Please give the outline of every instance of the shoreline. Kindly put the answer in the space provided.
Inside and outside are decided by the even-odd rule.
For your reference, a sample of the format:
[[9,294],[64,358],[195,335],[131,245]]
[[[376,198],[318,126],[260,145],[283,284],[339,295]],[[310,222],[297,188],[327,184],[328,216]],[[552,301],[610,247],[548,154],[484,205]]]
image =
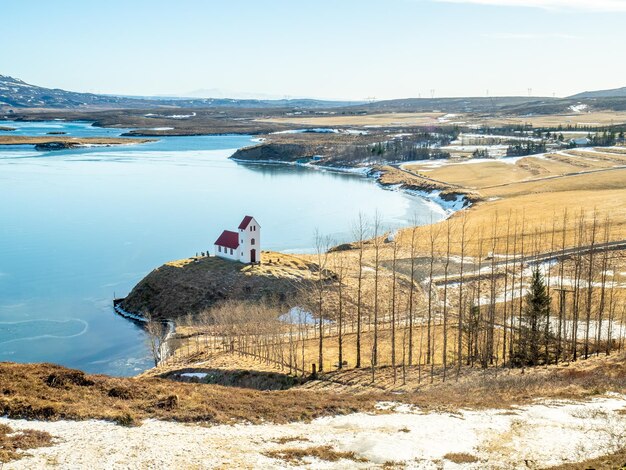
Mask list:
[[321,171],[325,171],[364,177],[364,178],[373,179],[382,190],[399,191],[411,196],[420,198],[429,205],[435,205],[443,214],[447,218],[460,211],[471,207],[474,203],[463,193],[456,193],[455,197],[452,201],[445,199],[441,196],[443,191],[439,189],[427,188],[414,188],[402,183],[392,184],[386,184],[381,181],[384,171],[376,166],[352,167],[337,167],[326,165],[316,165],[308,162],[302,163],[297,161],[275,160],[248,160],[229,157],[229,159],[239,164],[266,165],[299,167]]
[[[171,350],[169,346],[169,342],[176,332],[176,324],[174,320],[169,319],[159,322],[166,325],[167,325],[167,332],[163,338],[160,345],[158,361],[159,365],[165,361],[166,361],[170,354]],[[148,320],[143,316],[129,312],[123,309],[119,304],[122,299],[114,299],[113,304],[114,312],[126,319],[142,325],[147,324]],[[147,372],[143,371],[136,375],[135,377]],[[154,369],[150,368],[149,370]]]

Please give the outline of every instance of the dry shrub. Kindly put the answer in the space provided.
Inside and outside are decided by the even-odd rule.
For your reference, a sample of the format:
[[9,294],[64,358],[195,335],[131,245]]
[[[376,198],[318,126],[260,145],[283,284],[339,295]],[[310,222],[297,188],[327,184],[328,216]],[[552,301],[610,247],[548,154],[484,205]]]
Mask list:
[[114,417],[114,421],[121,426],[125,426],[129,427],[134,426],[138,426],[140,423],[136,417],[130,412],[126,411]]
[[385,470],[393,470],[406,468],[406,464],[402,462],[392,461],[387,461],[383,463],[382,468]]
[[447,453],[443,458],[446,459],[457,464],[471,463],[475,463],[480,460],[475,456],[467,453]]
[[272,442],[283,445],[284,444],[291,442],[307,442],[311,441],[308,438],[296,436],[285,436],[287,437],[283,437],[277,438],[272,440]]
[[351,451],[347,452],[335,451],[331,446],[325,445],[327,446],[319,446],[304,448],[291,448],[280,450],[269,451],[264,454],[265,455],[272,458],[279,459],[292,463],[297,463],[308,457],[330,462],[335,462],[343,459],[358,462],[366,462],[367,460],[357,457],[355,453]]
[[21,458],[25,455],[23,451],[40,447],[48,446],[52,445],[52,436],[46,432],[34,430],[26,430],[14,432],[9,425],[0,424],[0,463],[4,463]]
[[[374,411],[376,402],[385,398],[379,394],[363,396],[351,396],[339,393],[292,390],[264,392],[248,389],[234,389],[217,385],[182,383],[160,378],[115,378],[99,375],[83,375],[84,379],[63,380],[64,386],[49,386],[46,379],[52,375],[56,377],[82,377],[69,369],[49,364],[22,364],[0,363],[0,389],[9,388],[15,392],[7,396],[0,393],[0,414],[13,418],[46,420],[67,419],[103,419],[126,425],[132,425],[149,418],[187,422],[209,422],[213,424],[231,424],[238,421],[257,423],[264,422],[282,423],[309,420],[324,416],[350,413],[356,411]],[[78,385],[93,382],[92,386]]]
[[178,408],[179,399],[178,395],[169,395],[169,396],[159,399],[154,403],[154,407],[168,410],[172,410]]
[[86,378],[84,372],[76,370],[66,370],[51,373],[46,379],[46,386],[58,388],[68,388],[72,385],[83,386],[90,386],[95,385],[93,381]]
[[111,388],[107,394],[109,397],[122,399],[123,400],[128,400],[136,398],[132,392],[132,388],[121,386],[117,386]]

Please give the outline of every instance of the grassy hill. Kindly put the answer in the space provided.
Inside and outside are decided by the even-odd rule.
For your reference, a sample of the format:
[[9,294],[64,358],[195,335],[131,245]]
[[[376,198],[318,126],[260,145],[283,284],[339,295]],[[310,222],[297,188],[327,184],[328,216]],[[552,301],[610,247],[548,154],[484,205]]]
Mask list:
[[289,297],[296,294],[299,286],[308,281],[316,270],[316,266],[297,257],[280,253],[262,252],[262,265],[247,265],[214,257],[202,257],[185,259],[167,263],[151,272],[141,281],[119,305],[128,312],[139,314],[147,310],[159,318],[175,319],[189,314],[195,315],[216,304],[227,300],[268,301],[284,302]]
[[595,98],[618,97],[626,97],[626,87],[622,87],[620,88],[591,91],[587,91],[570,96],[569,98],[577,99],[584,98]]

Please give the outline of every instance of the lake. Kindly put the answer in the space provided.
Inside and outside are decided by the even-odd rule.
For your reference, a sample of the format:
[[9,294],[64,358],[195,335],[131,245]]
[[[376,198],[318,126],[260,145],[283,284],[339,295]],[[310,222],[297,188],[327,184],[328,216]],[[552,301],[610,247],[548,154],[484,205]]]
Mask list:
[[[351,239],[352,224],[360,212],[371,217],[377,209],[388,229],[408,225],[415,216],[426,222],[443,218],[443,211],[425,200],[396,191],[383,190],[372,180],[359,176],[294,167],[239,164],[227,158],[238,148],[255,143],[250,136],[164,137],[153,143],[115,147],[93,147],[51,152],[36,152],[32,146],[0,146],[0,361],[31,362],[52,362],[93,372],[124,376],[137,374],[152,365],[142,328],[112,312],[112,298],[125,296],[148,272],[169,260],[184,258],[209,249],[223,229],[235,229],[245,214],[254,215],[263,228],[263,249],[297,252],[311,251],[315,229],[341,243]],[[51,121],[34,123],[6,122],[18,135],[43,135],[54,131],[76,136],[118,136],[128,129],[101,129],[84,122]]]

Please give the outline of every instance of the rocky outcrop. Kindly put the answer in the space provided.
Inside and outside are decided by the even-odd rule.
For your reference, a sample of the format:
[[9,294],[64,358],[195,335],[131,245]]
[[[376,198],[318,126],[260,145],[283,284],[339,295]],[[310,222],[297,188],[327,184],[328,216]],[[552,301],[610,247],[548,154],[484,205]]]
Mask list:
[[39,143],[35,145],[35,150],[42,151],[55,151],[68,149],[76,147],[78,144],[70,142],[52,141],[54,142],[49,142]]
[[304,158],[309,158],[316,154],[313,148],[306,145],[299,144],[277,143],[265,143],[254,146],[243,148],[236,151],[231,157],[234,160],[252,162],[295,162]]

